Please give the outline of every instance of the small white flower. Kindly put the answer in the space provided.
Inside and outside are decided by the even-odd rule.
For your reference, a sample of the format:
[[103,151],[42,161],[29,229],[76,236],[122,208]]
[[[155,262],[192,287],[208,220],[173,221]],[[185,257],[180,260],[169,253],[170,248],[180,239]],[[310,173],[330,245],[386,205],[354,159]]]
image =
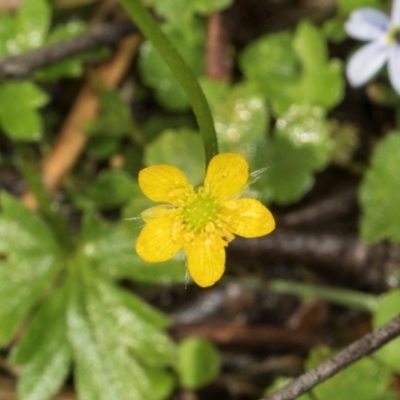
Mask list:
[[349,19],[345,24],[345,29],[348,35],[356,39],[370,42],[354,53],[350,59],[346,70],[346,74],[350,84],[355,87],[362,85],[377,73],[387,61],[388,65],[388,71],[390,83],[399,95],[400,93],[400,0],[394,0],[392,9],[391,18],[382,12],[373,8],[361,8],[352,12]]

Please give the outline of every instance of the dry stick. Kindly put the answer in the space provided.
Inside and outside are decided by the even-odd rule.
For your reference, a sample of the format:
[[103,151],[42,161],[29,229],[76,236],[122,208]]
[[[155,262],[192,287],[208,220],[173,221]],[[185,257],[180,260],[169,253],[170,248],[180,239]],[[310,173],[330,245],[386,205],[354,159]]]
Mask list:
[[[44,160],[42,174],[43,180],[46,187],[51,191],[56,191],[63,177],[72,169],[86,144],[88,137],[84,132],[85,125],[96,116],[99,105],[98,93],[87,83],[82,89],[59,134],[59,138],[53,150],[48,157]],[[112,88],[116,86],[126,71],[129,66],[135,51],[141,39],[137,34],[123,39],[120,43],[116,54],[110,61],[103,64],[96,71],[100,81],[106,88]],[[22,199],[23,203],[33,209],[37,208],[36,200],[31,192],[27,192]]]
[[230,44],[228,32],[224,25],[223,16],[221,13],[214,13],[209,16],[208,21],[207,32],[206,51],[205,55],[206,65],[206,75],[209,79],[218,80],[228,80],[231,76],[232,64],[232,60],[229,47]]
[[400,335],[400,315],[388,323],[353,343],[334,356],[320,364],[320,365],[297,378],[285,387],[281,389],[269,396],[260,400],[291,400],[309,391],[315,386],[339,372],[363,357],[375,351],[396,337]]
[[129,21],[123,21],[115,24],[104,24],[95,26],[88,32],[79,36],[67,40],[42,47],[25,53],[20,55],[7,57],[0,60],[0,75],[6,78],[24,78],[31,74],[38,69],[83,52],[96,49],[116,43],[122,38],[138,31],[135,25]]

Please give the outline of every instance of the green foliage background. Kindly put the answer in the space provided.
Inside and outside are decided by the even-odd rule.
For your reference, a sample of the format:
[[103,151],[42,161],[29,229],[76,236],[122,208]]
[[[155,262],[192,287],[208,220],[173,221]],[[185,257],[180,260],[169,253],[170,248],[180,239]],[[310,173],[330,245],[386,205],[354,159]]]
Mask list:
[[[200,137],[183,90],[152,44],[146,40],[141,46],[136,66],[138,72],[134,96],[127,101],[122,92],[97,88],[101,101],[100,115],[87,126],[88,144],[83,159],[62,187],[68,209],[83,215],[79,229],[66,222],[40,183],[39,165],[51,146],[54,127],[63,117],[52,105],[51,85],[61,79],[82,78],[84,61],[100,61],[109,54],[108,50],[101,49],[76,56],[37,71],[27,79],[16,81],[2,79],[0,83],[0,142],[14,146],[13,155],[1,151],[0,161],[6,165],[16,165],[39,200],[40,213],[29,211],[15,198],[2,191],[0,209],[0,347],[12,346],[9,362],[22,367],[17,392],[21,400],[46,400],[59,391],[72,369],[79,398],[85,400],[166,400],[177,386],[194,391],[212,382],[220,371],[219,351],[209,342],[193,337],[176,345],[166,331],[172,321],[132,292],[122,288],[119,282],[126,280],[141,288],[185,282],[185,265],[179,258],[150,266],[138,257],[133,247],[142,223],[138,217],[151,203],[141,193],[135,176],[142,167],[162,163],[174,165],[183,170],[194,185],[202,182],[205,161]],[[178,49],[199,80],[212,110],[221,151],[241,153],[248,161],[255,178],[248,191],[267,205],[285,206],[297,203],[312,189],[317,173],[334,164],[352,170],[357,130],[330,116],[346,94],[343,61],[329,56],[328,43],[344,41],[343,22],[353,9],[368,6],[383,8],[388,4],[377,0],[339,1],[336,15],[320,27],[304,19],[295,28],[263,35],[236,52],[238,78],[215,82],[205,77],[204,62],[206,19],[210,14],[230,7],[233,0],[146,0],[146,4],[163,19],[162,29]],[[377,141],[369,166],[364,167],[359,194],[361,211],[360,238],[372,242],[384,240],[400,243],[400,162],[400,134],[395,130]],[[44,0],[25,0],[18,13],[0,13],[0,58],[16,55],[77,36],[89,29],[84,18],[68,19],[56,15],[54,3]],[[355,399],[393,399],[388,383],[392,370],[399,371],[400,345],[398,339],[377,354],[386,367],[378,367],[374,359],[365,359],[316,390],[319,397],[329,399],[334,385],[336,397],[350,396]],[[399,312],[398,291],[381,296],[373,316],[377,327]],[[155,104],[145,122],[139,123],[133,119],[130,103],[151,101]],[[105,162],[117,155],[126,160],[122,168],[104,168]],[[21,326],[26,326],[21,339],[15,344],[14,339]],[[368,382],[370,377],[380,382],[372,390]],[[118,218],[106,218],[107,213],[118,210]],[[319,356],[314,352],[309,365],[315,365]],[[92,165],[104,165],[98,175]]]

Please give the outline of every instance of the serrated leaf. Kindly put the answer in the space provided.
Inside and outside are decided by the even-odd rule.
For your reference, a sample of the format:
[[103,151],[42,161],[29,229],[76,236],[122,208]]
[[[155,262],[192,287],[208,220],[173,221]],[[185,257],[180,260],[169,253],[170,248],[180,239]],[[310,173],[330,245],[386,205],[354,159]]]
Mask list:
[[[135,358],[133,350],[138,350],[131,345],[137,341],[135,331],[141,331],[135,323],[136,330],[129,326],[132,322],[131,316],[135,314],[118,296],[120,290],[105,281],[90,270],[90,266],[86,264],[86,269],[72,276],[70,282],[70,292],[71,298],[68,316],[69,334],[74,350],[77,367],[75,371],[79,398],[86,400],[105,400],[111,398],[117,400],[140,400],[153,399],[150,379],[147,374],[147,370]],[[163,354],[163,349],[155,347],[153,342],[154,351]],[[146,323],[136,315],[136,319],[142,323]],[[81,263],[85,264],[85,260],[81,259]]]
[[92,295],[89,300],[89,313],[94,318],[98,318],[104,322],[102,328],[104,330],[115,331],[117,326],[119,344],[124,347],[129,348],[142,363],[151,366],[164,366],[173,364],[175,362],[176,350],[172,340],[159,330],[165,326],[166,318],[159,313],[149,307],[147,304],[130,294],[117,288],[103,279],[97,278],[93,287]]
[[40,115],[34,110],[44,105],[47,101],[47,96],[36,86],[32,83],[27,81],[25,82],[6,82],[0,86],[0,122],[4,130],[12,139],[19,140],[35,141],[41,139],[42,129],[42,121]]
[[57,272],[55,260],[50,256],[47,259],[42,257],[29,256],[29,261],[14,255],[9,255],[7,261],[0,261],[0,301],[2,305],[0,309],[0,346],[7,345],[18,328],[40,297],[42,293],[50,284],[54,278]]
[[[365,357],[353,364],[313,389],[313,393],[317,398],[327,400],[345,399],[386,400],[396,400],[396,395],[390,386],[392,378],[392,371],[371,357]],[[333,355],[331,351],[324,347],[318,347],[313,350],[307,363],[307,369],[315,367],[327,358]],[[298,400],[308,400],[311,398],[307,395],[302,395]]]
[[55,239],[51,230],[47,225],[38,215],[24,206],[16,199],[2,191],[0,198],[0,203],[2,212],[1,216],[2,222],[0,226],[0,252],[7,253],[13,253],[22,255],[33,253],[45,257],[49,256],[58,257],[63,253]]
[[75,369],[74,373],[76,381],[76,388],[78,392],[80,400],[107,400],[112,399],[119,400],[124,398],[119,396],[106,366],[104,364],[104,359],[108,356],[100,353],[91,322],[90,322],[86,308],[85,299],[85,289],[76,272],[70,278],[68,283],[69,291],[69,301],[67,315],[68,337],[73,350]]
[[71,350],[66,337],[66,316],[65,311],[67,299],[65,290],[62,288],[56,291],[41,307],[30,323],[22,339],[12,351],[11,362],[22,365],[22,373],[18,382],[18,392],[20,400],[47,400],[57,392],[67,376],[71,362]]
[[152,142],[146,146],[144,153],[144,164],[147,166],[161,164],[167,164],[176,166],[184,172],[188,179],[192,184],[196,185],[202,182],[204,178],[205,164],[205,157],[202,148],[202,140],[200,135],[194,131],[186,129],[178,130],[167,130],[162,133]]
[[[379,297],[378,304],[373,316],[373,324],[375,328],[381,327],[382,326],[400,314],[400,289],[396,289],[384,294]],[[374,354],[387,365],[394,369],[398,374],[400,371],[400,338],[396,338],[381,348]]]
[[325,117],[324,112],[321,108],[301,105],[294,105],[277,122],[274,138],[265,146],[259,146],[254,164],[255,168],[268,168],[251,187],[259,193],[262,200],[266,202],[275,201],[281,204],[290,204],[300,199],[313,185],[315,172],[325,167],[329,161],[333,145],[332,141],[329,136],[329,127]]
[[246,84],[234,86],[221,102],[216,105],[213,110],[214,120],[221,152],[233,152],[241,154],[248,160],[255,154],[256,149],[260,142],[264,140],[268,129],[269,117],[266,104],[264,99],[252,85]]
[[177,370],[182,387],[189,389],[198,389],[212,382],[218,376],[221,362],[219,353],[216,347],[210,342],[201,338],[191,337],[182,341],[179,346],[179,357],[177,366]]
[[[147,41],[140,47],[139,70],[142,78],[146,85],[154,89],[157,100],[164,107],[173,111],[182,111],[188,109],[189,103],[183,90],[169,67],[151,43]],[[192,70],[195,76],[199,76],[203,70],[203,51],[202,47],[203,43],[202,28],[192,20],[190,23],[183,23],[178,26],[164,26],[165,32],[171,41]]]
[[360,224],[361,237],[365,240],[371,242],[377,242],[384,239],[388,239],[393,242],[400,242],[400,209],[398,205],[400,204],[400,192],[398,189],[400,185],[400,166],[398,159],[400,152],[400,132],[393,132],[380,141],[375,150],[371,160],[371,166],[367,171],[360,186],[359,197],[362,213]]
[[62,266],[63,251],[55,241],[49,228],[36,214],[28,210],[12,197],[3,193],[1,197],[2,214],[0,218],[0,252],[6,255],[5,261],[0,261],[0,310],[0,345],[7,344],[13,334],[37,301],[43,290],[49,285]]
[[51,10],[46,0],[24,0],[24,1],[19,10],[16,17],[16,27],[15,46],[16,52],[21,52],[30,49],[36,48],[42,45],[47,34],[51,21]]
[[101,220],[93,215],[88,214],[84,221],[82,250],[91,261],[96,268],[104,274],[114,278],[129,278],[137,281],[158,284],[166,284],[176,282],[183,282],[185,278],[185,267],[182,261],[173,260],[163,263],[150,264],[142,260],[137,254],[134,248],[134,244],[141,229],[128,220],[125,224],[131,224],[135,226],[132,234],[127,234],[126,230],[116,225],[112,225]]

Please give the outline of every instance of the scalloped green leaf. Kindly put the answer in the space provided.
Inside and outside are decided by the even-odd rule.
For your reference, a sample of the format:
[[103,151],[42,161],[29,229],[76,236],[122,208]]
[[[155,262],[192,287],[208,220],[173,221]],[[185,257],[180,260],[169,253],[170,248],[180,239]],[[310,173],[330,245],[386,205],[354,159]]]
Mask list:
[[241,84],[233,87],[225,96],[223,100],[216,104],[213,108],[214,121],[221,152],[233,152],[241,154],[248,160],[255,154],[257,146],[264,140],[269,126],[269,116],[265,100],[253,86],[249,84]]
[[204,178],[205,164],[205,159],[204,152],[202,148],[202,139],[198,132],[187,129],[181,129],[179,130],[167,130],[163,132],[154,140],[146,146],[144,153],[144,164],[147,166],[161,164],[167,164],[176,166],[184,172],[191,183],[196,185],[202,182]]
[[[172,111],[181,111],[189,109],[189,103],[183,90],[169,67],[151,43],[147,40],[141,47],[140,51],[139,66],[139,70],[144,83],[155,90],[155,95],[158,101],[163,107]],[[193,21],[189,23],[183,23],[178,26],[164,26],[164,30],[171,41],[192,70],[195,76],[200,76],[203,70],[203,31],[201,26]]]
[[22,372],[18,381],[18,392],[20,400],[46,400],[56,394],[67,377],[71,363],[71,350],[66,335],[66,308],[67,300],[65,288],[60,288],[50,298],[45,301],[33,318],[24,334],[22,339],[12,351],[11,362],[22,365]]
[[[345,399],[386,400],[396,400],[396,393],[390,387],[392,379],[392,370],[376,360],[372,357],[364,357],[359,361],[351,365],[328,380],[315,387],[312,392],[317,398],[327,400]],[[307,369],[314,368],[327,358],[333,355],[332,351],[324,346],[319,346],[312,351],[307,364]],[[299,400],[309,400],[310,398],[307,394],[299,397]]]
[[6,56],[11,54],[14,46],[15,30],[15,17],[8,13],[0,13],[0,56]]
[[5,82],[0,87],[0,121],[1,125],[10,138],[16,140],[36,141],[40,139],[42,134],[42,120],[36,109],[44,105],[47,101],[47,95],[31,82],[27,81],[23,82]]
[[330,109],[339,103],[343,96],[344,88],[344,81],[341,61],[337,59],[328,60],[327,47],[325,40],[319,29],[308,22],[301,22],[297,27],[293,41],[293,47],[302,65],[302,72],[301,77],[293,89],[293,102],[296,103],[308,102],[314,105],[324,107]]
[[[378,302],[377,307],[373,315],[373,324],[375,328],[380,327],[388,322],[400,314],[400,289],[395,289],[380,296]],[[400,338],[398,338],[393,340],[381,348],[374,354],[387,365],[394,369],[398,373],[400,373]]]
[[280,109],[286,109],[289,105],[293,103],[293,88],[299,78],[300,65],[292,46],[292,33],[283,30],[282,32],[265,35],[253,42],[242,51],[239,58],[239,65],[246,78],[256,86],[260,91],[260,93],[272,101],[274,106]]
[[51,21],[51,10],[47,0],[24,0],[16,16],[15,35],[16,33],[14,44],[15,47],[13,52],[21,52],[41,46],[44,41],[49,29]]
[[181,342],[179,345],[179,357],[176,369],[180,380],[181,386],[187,389],[195,390],[205,386],[215,380],[219,373],[221,364],[220,355],[217,348],[212,343],[205,339],[194,337],[189,337]]
[[396,243],[400,242],[400,207],[399,209],[400,199],[400,166],[398,159],[400,152],[400,132],[393,132],[380,141],[376,147],[371,160],[371,166],[367,171],[360,186],[359,193],[359,199],[362,212],[360,224],[360,231],[362,239],[371,242],[376,242],[386,239]]
[[266,145],[258,147],[254,162],[254,168],[267,168],[250,187],[257,191],[262,200],[266,202],[275,201],[280,204],[289,204],[299,200],[312,187],[314,180],[314,173],[324,168],[329,162],[333,148],[333,143],[330,137],[329,125],[325,118],[325,113],[322,108],[302,105],[294,105],[276,122],[275,135]]

